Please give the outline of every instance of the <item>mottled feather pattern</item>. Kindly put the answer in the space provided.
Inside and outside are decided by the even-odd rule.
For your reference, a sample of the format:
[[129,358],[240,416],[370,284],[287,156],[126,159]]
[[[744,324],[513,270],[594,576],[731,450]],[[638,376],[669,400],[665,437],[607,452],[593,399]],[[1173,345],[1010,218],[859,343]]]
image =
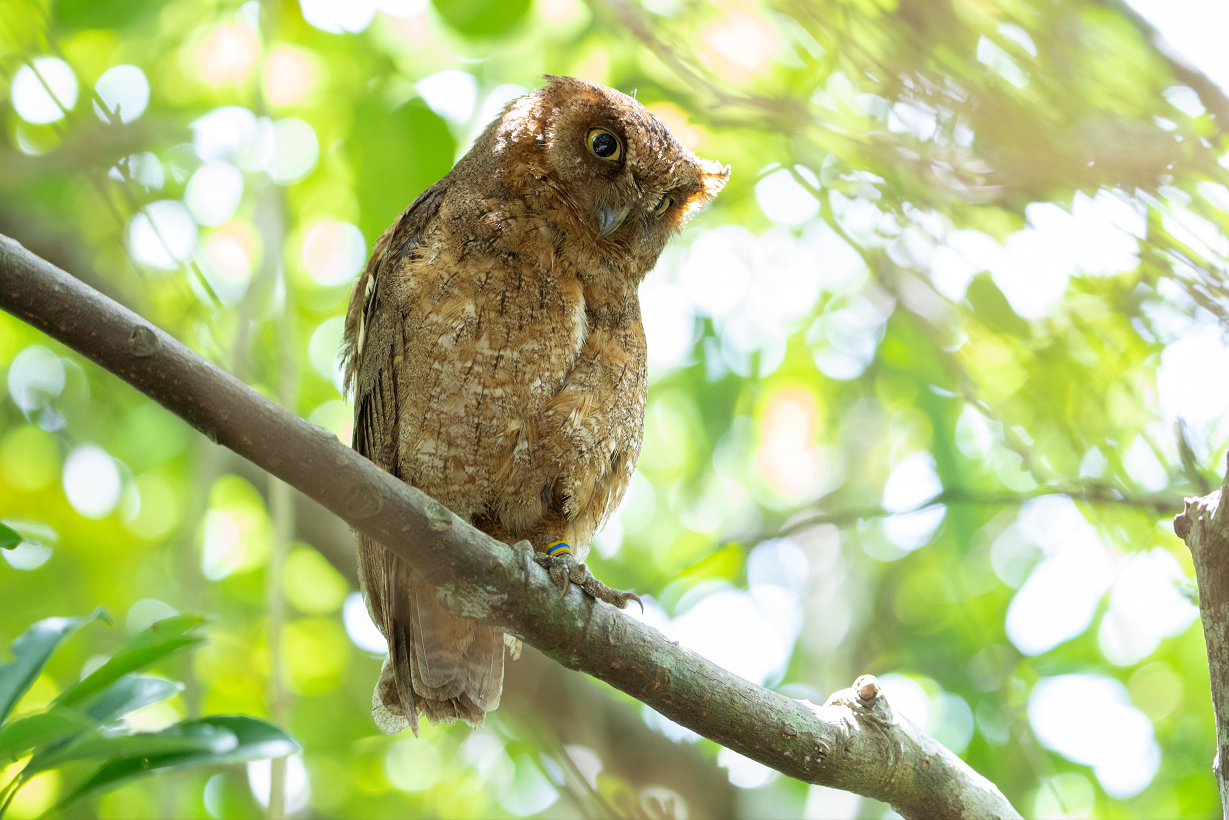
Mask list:
[[[511,543],[527,538],[539,552],[562,538],[583,561],[594,534],[626,493],[640,451],[647,386],[646,352],[637,289],[673,232],[723,186],[729,170],[691,154],[639,103],[608,88],[553,76],[547,85],[509,104],[450,173],[416,199],[381,237],[352,291],[342,350],[346,380],[355,397],[354,448],[494,537]],[[497,630],[454,616],[438,602],[435,589],[398,557],[359,537],[359,576],[372,618],[388,640],[390,653],[373,697],[373,712],[384,731],[415,730],[420,713],[436,724],[459,719],[476,726],[500,701],[505,639]],[[595,127],[616,135],[625,153],[619,163],[606,162],[590,151],[585,140]],[[596,216],[604,211],[623,214],[618,229],[599,239]],[[663,215],[654,211],[666,194],[673,204]]]

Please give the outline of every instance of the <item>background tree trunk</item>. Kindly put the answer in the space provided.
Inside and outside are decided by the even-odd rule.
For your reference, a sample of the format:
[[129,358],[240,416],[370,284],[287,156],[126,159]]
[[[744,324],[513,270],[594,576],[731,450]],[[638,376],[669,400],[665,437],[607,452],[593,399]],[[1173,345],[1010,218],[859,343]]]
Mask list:
[[1229,782],[1225,769],[1226,753],[1229,749],[1229,512],[1221,502],[1229,486],[1229,471],[1222,487],[1203,497],[1186,499],[1185,511],[1174,518],[1174,531],[1191,549],[1199,594],[1199,606],[1208,654],[1212,699],[1216,723],[1217,750],[1213,766],[1221,797],[1223,812],[1229,805]]

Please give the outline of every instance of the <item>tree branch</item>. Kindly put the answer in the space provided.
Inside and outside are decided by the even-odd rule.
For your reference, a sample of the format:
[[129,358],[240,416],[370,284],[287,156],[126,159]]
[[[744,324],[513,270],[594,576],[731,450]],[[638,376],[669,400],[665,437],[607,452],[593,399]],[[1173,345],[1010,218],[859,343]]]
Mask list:
[[[579,673],[558,666],[536,651],[525,650],[517,663],[506,665],[502,703],[524,719],[542,725],[563,744],[584,744],[598,753],[607,769],[625,779],[635,789],[662,785],[682,795],[692,817],[703,818],[733,817],[734,788],[722,770],[694,744],[678,744],[650,727],[640,718],[639,709],[576,677]],[[344,576],[352,589],[358,588],[354,538],[347,524],[296,490],[294,519],[296,526],[295,539],[308,543]],[[260,490],[264,484],[264,471],[230,451],[216,450],[227,457],[220,469],[240,475]]]
[[1112,485],[1099,482],[1076,485],[1045,485],[1031,491],[1010,493],[983,493],[958,487],[946,488],[937,495],[911,509],[889,510],[881,506],[801,513],[786,521],[776,533],[779,537],[824,524],[845,526],[861,521],[916,513],[938,505],[1005,506],[1018,506],[1034,499],[1050,495],[1063,495],[1077,501],[1093,505],[1124,506],[1164,515],[1178,506],[1177,498],[1160,495],[1128,495]]
[[1203,497],[1185,499],[1185,511],[1174,518],[1174,531],[1191,549],[1199,596],[1199,605],[1209,662],[1212,699],[1216,723],[1217,749],[1213,768],[1220,792],[1225,817],[1229,819],[1229,775],[1226,771],[1226,754],[1229,750],[1229,614],[1229,528],[1229,510],[1221,503],[1229,489],[1229,471],[1221,488]]
[[441,504],[385,472],[338,441],[334,435],[290,413],[205,360],[167,334],[7,238],[0,235],[0,306],[129,382],[201,431],[299,490],[416,567],[439,591],[440,600],[455,612],[508,631],[565,666],[599,678],[703,736],[797,779],[851,791],[889,803],[906,818],[1011,818],[1020,817],[995,786],[891,708],[872,677],[866,676],[819,707],[755,685],[717,666],[642,623],[570,586],[563,596],[525,550],[499,542],[467,525]]

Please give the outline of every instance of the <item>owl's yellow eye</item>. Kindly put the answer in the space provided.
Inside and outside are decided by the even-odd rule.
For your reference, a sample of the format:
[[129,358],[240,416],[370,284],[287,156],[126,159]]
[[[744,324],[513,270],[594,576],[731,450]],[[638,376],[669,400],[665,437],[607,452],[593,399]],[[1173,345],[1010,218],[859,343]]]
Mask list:
[[671,197],[667,196],[663,196],[653,211],[653,215],[656,217],[660,217],[668,210],[672,203]]
[[593,128],[588,131],[586,142],[591,152],[597,157],[610,161],[618,161],[622,155],[622,148],[618,139],[613,133],[601,128]]

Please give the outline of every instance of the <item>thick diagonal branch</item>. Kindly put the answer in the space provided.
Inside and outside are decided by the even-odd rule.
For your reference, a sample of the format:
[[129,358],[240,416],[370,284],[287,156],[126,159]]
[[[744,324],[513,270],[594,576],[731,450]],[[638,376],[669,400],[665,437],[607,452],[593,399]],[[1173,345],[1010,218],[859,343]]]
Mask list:
[[1191,550],[1199,595],[1199,605],[1209,662],[1212,699],[1216,724],[1217,750],[1213,767],[1221,796],[1224,816],[1229,819],[1229,774],[1226,770],[1226,755],[1229,751],[1229,509],[1222,503],[1229,490],[1229,471],[1222,487],[1206,496],[1186,499],[1185,510],[1174,518],[1174,530]]
[[295,416],[208,362],[162,331],[7,238],[0,236],[0,306],[129,382],[201,431],[299,490],[416,567],[440,589],[441,599],[457,612],[511,632],[561,664],[603,680],[694,731],[796,779],[847,790],[890,803],[905,817],[946,818],[1019,817],[997,788],[903,717],[896,717],[872,679],[860,679],[858,690],[842,690],[821,708],[759,687],[717,666],[638,621],[571,588],[563,597],[529,555],[471,528],[434,499],[392,477],[341,443],[330,433]]

